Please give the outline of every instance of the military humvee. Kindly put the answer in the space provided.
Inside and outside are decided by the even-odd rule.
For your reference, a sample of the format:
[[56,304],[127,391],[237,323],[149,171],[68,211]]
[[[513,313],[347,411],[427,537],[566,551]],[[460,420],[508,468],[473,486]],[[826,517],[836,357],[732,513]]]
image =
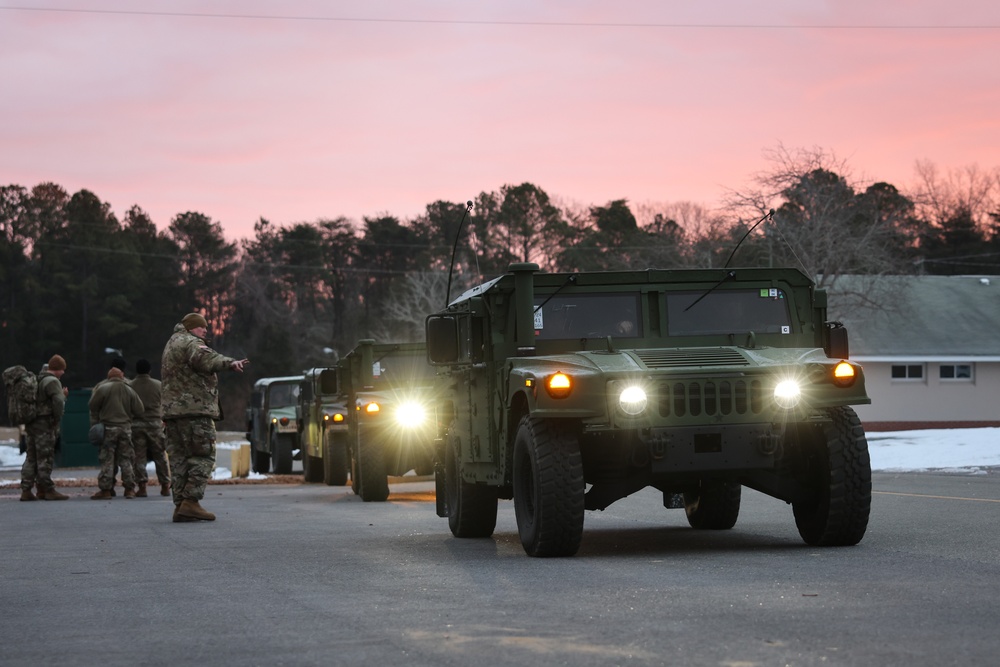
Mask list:
[[302,456],[304,480],[308,482],[323,482],[328,485],[337,486],[346,485],[348,472],[348,451],[347,442],[348,434],[346,397],[341,394],[338,369],[326,367],[307,370],[304,374],[298,399],[297,413],[300,445]]
[[342,390],[347,396],[349,411],[348,422],[352,485],[354,491],[365,501],[385,501],[389,494],[388,475],[402,475],[414,469],[418,475],[432,474],[436,429],[431,419],[433,401],[430,393],[434,388],[435,370],[427,363],[425,345],[421,343],[378,343],[367,338],[340,361]]
[[281,377],[261,378],[254,385],[247,411],[247,438],[251,445],[251,459],[254,472],[261,473],[287,474],[292,472],[292,463],[295,453],[299,449],[296,410],[302,375]]
[[425,322],[428,357],[446,384],[446,397],[437,404],[437,511],[457,537],[484,537],[494,533],[498,498],[513,498],[520,540],[529,556],[562,556],[575,554],[582,539],[585,510],[599,510],[649,485],[662,492],[665,508],[685,508],[689,525],[702,529],[729,529],[737,522],[743,485],[790,503],[800,536],[811,545],[853,545],[861,540],[867,528],[871,495],[870,463],[864,430],[851,405],[869,404],[862,368],[848,360],[847,331],[826,319],[827,296],[796,269],[660,270],[541,274],[535,264],[515,264],[502,276],[470,290]]

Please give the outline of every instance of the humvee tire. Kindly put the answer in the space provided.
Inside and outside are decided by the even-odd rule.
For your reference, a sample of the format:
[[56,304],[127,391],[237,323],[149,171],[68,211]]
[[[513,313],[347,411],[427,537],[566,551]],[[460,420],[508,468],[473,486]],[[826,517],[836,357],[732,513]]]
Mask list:
[[371,442],[370,435],[366,436],[363,429],[359,427],[358,432],[358,453],[357,468],[360,484],[359,494],[364,502],[383,502],[388,498],[389,492],[384,448],[380,442]]
[[578,551],[582,537],[584,518],[584,498],[585,488],[582,459],[577,438],[556,421],[536,418],[526,415],[520,421],[515,438],[513,456],[513,496],[517,525],[523,548],[528,555],[537,557],[572,556]]
[[270,471],[270,455],[251,447],[251,459],[253,471],[259,474],[268,474]]
[[320,457],[315,457],[308,455],[304,450],[302,456],[303,474],[304,482],[309,483],[315,483],[322,482],[324,478],[324,460]]
[[272,448],[271,456],[272,472],[275,474],[290,474],[292,471],[293,449],[294,442],[292,436],[285,434],[273,434],[271,438]]
[[683,495],[685,511],[690,526],[695,529],[724,530],[730,529],[736,524],[739,514],[741,498],[741,485],[737,482],[721,480],[710,480],[702,479],[696,490],[685,491]]
[[327,432],[324,437],[323,468],[323,482],[329,486],[344,486],[347,482],[347,446],[345,434]]
[[496,487],[465,482],[461,476],[460,438],[456,435],[458,426],[453,422],[448,431],[448,440],[445,461],[446,470],[445,481],[449,527],[453,535],[460,538],[473,538],[488,537],[492,535],[496,527],[498,504],[498,493]]
[[815,546],[852,546],[860,542],[865,533],[869,518],[871,502],[871,465],[865,432],[856,412],[850,407],[845,406],[827,409],[833,423],[802,430],[800,472],[802,485],[816,489],[814,500],[793,503],[794,518],[801,537],[808,544]]

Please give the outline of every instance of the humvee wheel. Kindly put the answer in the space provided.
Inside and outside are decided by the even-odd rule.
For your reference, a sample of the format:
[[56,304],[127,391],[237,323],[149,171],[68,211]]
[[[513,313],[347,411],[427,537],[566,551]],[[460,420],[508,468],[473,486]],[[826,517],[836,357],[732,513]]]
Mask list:
[[541,557],[574,555],[577,551],[582,538],[584,515],[584,483],[582,459],[577,438],[557,421],[538,419],[526,415],[520,422],[515,438],[513,458],[513,495],[517,525],[523,548],[528,555]]
[[831,423],[802,431],[802,440],[799,444],[802,449],[799,472],[803,486],[815,489],[815,497],[809,501],[793,503],[793,511],[797,528],[803,540],[812,546],[848,546],[857,544],[864,536],[869,519],[871,500],[871,468],[867,442],[863,427],[854,410],[849,407],[830,408]]
[[323,481],[323,475],[324,473],[323,466],[324,460],[320,457],[316,457],[309,455],[303,448],[302,455],[303,474],[304,482],[309,483],[317,483]]
[[346,486],[348,472],[347,460],[348,456],[346,438],[341,434],[326,431],[324,435],[323,467],[323,480],[326,485],[335,486]]
[[379,442],[372,442],[373,438],[370,434],[364,435],[364,429],[359,427],[357,467],[359,482],[359,494],[364,502],[383,502],[388,498],[389,492],[387,476],[387,470],[384,458],[384,449]]
[[352,491],[356,495],[360,495],[361,481],[360,471],[357,463],[358,457],[356,447],[348,451],[350,474]]
[[271,439],[272,447],[271,457],[272,471],[275,474],[290,474],[292,471],[293,447],[293,441],[292,437],[286,434],[273,434]]
[[451,531],[455,537],[464,538],[488,537],[492,535],[496,526],[498,502],[496,487],[468,483],[462,480],[461,473],[460,439],[457,435],[457,426],[454,421],[448,429],[448,441],[445,457],[445,485],[448,510],[448,520]]
[[741,500],[741,485],[737,482],[718,480],[706,480],[702,479],[696,490],[683,492],[684,506],[688,521],[691,527],[696,529],[723,530],[731,529],[737,521]]
[[266,453],[260,451],[251,446],[251,461],[253,472],[260,474],[266,474],[270,472],[270,456]]

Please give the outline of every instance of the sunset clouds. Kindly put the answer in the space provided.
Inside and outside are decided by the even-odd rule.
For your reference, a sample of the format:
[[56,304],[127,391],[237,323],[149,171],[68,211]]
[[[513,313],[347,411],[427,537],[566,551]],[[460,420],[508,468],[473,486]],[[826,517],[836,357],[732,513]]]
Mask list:
[[984,2],[714,2],[710,3],[616,2],[207,2],[96,0],[18,3],[19,7],[75,9],[79,11],[0,10],[0,184],[58,183],[71,192],[89,188],[121,214],[134,203],[145,208],[161,228],[177,213],[194,210],[218,220],[232,237],[248,236],[257,217],[284,224],[345,215],[354,219],[384,213],[411,218],[437,198],[460,202],[508,183],[533,182],[555,197],[588,205],[625,197],[634,203],[692,201],[714,206],[727,188],[739,188],[766,165],[762,152],[777,145],[826,148],[849,162],[855,176],[909,186],[916,160],[929,160],[943,169],[1000,166],[1000,6]]

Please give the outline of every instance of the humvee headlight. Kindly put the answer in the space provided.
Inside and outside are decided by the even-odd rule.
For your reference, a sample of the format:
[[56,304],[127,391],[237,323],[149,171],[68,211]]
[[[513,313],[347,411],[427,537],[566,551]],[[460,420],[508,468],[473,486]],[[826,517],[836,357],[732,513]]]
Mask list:
[[561,372],[557,372],[546,379],[545,384],[546,389],[549,395],[553,398],[559,399],[568,397],[572,390],[572,381],[569,376]]
[[798,405],[801,399],[801,390],[799,384],[793,380],[785,380],[780,382],[775,386],[774,393],[774,399],[778,406],[784,409],[791,409]]
[[856,373],[853,365],[845,361],[841,361],[833,368],[833,380],[834,384],[840,387],[846,387],[852,385],[856,378]]
[[365,405],[364,408],[365,412],[369,414],[374,414],[380,412],[380,407],[378,403],[373,401]]
[[646,409],[648,401],[646,392],[640,386],[629,386],[623,390],[619,396],[619,405],[621,410],[627,415],[634,416],[641,414]]
[[340,413],[335,413],[332,418],[335,423],[341,423],[344,421],[345,417],[344,415]]
[[414,402],[407,402],[400,405],[396,413],[396,419],[399,425],[405,427],[410,428],[417,427],[423,424],[426,419],[426,411],[422,405]]
[[290,423],[288,422],[290,421],[288,417],[281,417],[279,421],[279,422],[282,426],[286,426]]

